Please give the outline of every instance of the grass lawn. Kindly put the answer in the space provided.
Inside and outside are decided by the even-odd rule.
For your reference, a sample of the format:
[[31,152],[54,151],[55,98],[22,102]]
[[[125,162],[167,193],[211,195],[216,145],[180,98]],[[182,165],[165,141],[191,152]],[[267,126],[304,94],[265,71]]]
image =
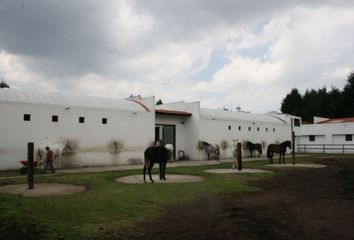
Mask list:
[[[6,228],[20,229],[25,234],[41,235],[43,239],[91,239],[107,232],[134,228],[134,223],[151,218],[157,217],[163,212],[163,206],[203,197],[212,198],[221,194],[237,192],[247,192],[259,190],[250,185],[250,181],[258,180],[275,174],[219,174],[205,173],[204,169],[219,168],[231,168],[232,163],[223,163],[223,164],[187,167],[167,168],[167,174],[187,174],[205,177],[205,181],[192,183],[148,184],[127,184],[115,182],[115,178],[135,174],[141,174],[143,170],[118,171],[95,173],[60,174],[52,176],[35,175],[35,183],[45,182],[66,183],[85,185],[88,189],[83,192],[63,196],[41,197],[32,198],[0,193],[0,232]],[[20,183],[26,183],[26,178],[8,178],[0,180],[0,185]],[[260,168],[269,162],[267,161],[244,162],[243,168]],[[303,162],[309,161],[310,157],[301,157],[296,161]],[[153,172],[157,173],[156,166]],[[287,162],[291,162],[288,157]]]

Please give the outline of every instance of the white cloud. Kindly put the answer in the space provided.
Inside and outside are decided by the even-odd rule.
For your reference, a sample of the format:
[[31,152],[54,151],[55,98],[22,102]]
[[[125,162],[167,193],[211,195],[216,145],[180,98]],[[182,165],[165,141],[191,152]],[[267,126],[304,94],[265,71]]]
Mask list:
[[342,0],[334,4],[330,1],[312,1],[311,4],[304,1],[275,1],[260,2],[256,5],[247,1],[182,0],[178,1],[114,1],[99,2],[88,0],[84,2],[73,0],[68,4],[64,4],[60,1],[24,1],[25,9],[21,9],[21,4],[5,0],[0,5],[5,11],[0,17],[0,75],[12,86],[25,88],[34,86],[48,90],[71,91],[81,94],[116,97],[125,97],[131,94],[154,95],[165,102],[182,100],[193,101],[200,100],[203,106],[220,108],[226,105],[239,105],[245,109],[260,112],[279,109],[282,98],[295,86],[303,91],[307,88],[318,88],[324,85],[342,87],[349,72],[353,70],[352,54],[354,50],[354,45],[351,41],[354,37],[354,11],[353,2]]

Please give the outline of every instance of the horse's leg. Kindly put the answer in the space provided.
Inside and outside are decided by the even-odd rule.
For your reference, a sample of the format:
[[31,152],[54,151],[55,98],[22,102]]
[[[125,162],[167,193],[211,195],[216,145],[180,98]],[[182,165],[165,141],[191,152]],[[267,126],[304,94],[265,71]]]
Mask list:
[[151,175],[151,171],[153,167],[154,163],[155,162],[151,161],[149,163],[148,169],[149,177],[152,183],[154,183],[154,182]]
[[61,154],[58,154],[58,169],[61,170],[62,169],[61,166]]
[[145,177],[147,165],[148,164],[146,160],[145,161],[143,171],[143,179],[145,184],[146,182],[146,178]]
[[271,152],[270,155],[271,156],[270,161],[272,165],[273,163],[273,158],[274,152]]
[[163,163],[161,160],[159,163],[159,177],[161,181],[163,178]]
[[166,180],[166,169],[167,161],[162,163],[163,165],[162,169],[163,167],[163,180]]

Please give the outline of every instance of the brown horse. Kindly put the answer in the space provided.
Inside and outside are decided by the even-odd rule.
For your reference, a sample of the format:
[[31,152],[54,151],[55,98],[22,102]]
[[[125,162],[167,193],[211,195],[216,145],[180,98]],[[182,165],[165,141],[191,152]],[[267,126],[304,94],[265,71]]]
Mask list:
[[247,146],[249,150],[251,155],[250,155],[252,159],[253,153],[254,152],[252,151],[257,150],[260,156],[262,153],[262,145],[259,143],[253,143],[248,141],[247,144]]
[[281,164],[281,157],[283,157],[283,164],[285,164],[285,160],[284,159],[285,153],[288,146],[291,150],[291,141],[286,141],[278,145],[276,144],[271,144],[268,146],[267,153],[267,157],[270,158],[270,163],[273,164],[273,157],[274,153],[279,153],[279,164]]

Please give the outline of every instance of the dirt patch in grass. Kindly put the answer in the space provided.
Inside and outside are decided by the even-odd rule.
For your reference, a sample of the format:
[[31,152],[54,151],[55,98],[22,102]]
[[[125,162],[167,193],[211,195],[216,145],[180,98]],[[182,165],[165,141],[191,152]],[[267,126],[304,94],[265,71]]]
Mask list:
[[81,186],[69,184],[51,183],[42,183],[38,184],[34,184],[34,188],[32,189],[28,189],[28,184],[19,184],[0,186],[0,192],[8,193],[13,194],[19,195],[27,197],[37,197],[50,196],[65,195],[83,191],[86,190],[86,186]]
[[354,158],[326,158],[318,161],[318,163],[325,164],[327,168],[305,169],[278,169],[279,174],[267,180],[256,183],[257,187],[261,187],[264,191],[244,194],[230,194],[209,198],[204,198],[181,204],[167,206],[163,215],[156,219],[148,219],[137,224],[136,229],[139,229],[139,233],[133,232],[115,232],[101,238],[104,239],[152,239],[156,240],[163,239],[224,239],[270,239],[274,240],[281,239],[354,239],[353,217],[354,213]]
[[[197,182],[204,181],[203,177],[197,176],[188,175],[176,174],[169,174],[167,175],[166,176],[166,180],[161,180],[159,179],[159,175],[152,175],[152,179],[154,180],[154,183],[180,183]],[[143,180],[142,175],[131,175],[127,176],[116,179],[117,182],[132,184],[144,184]],[[146,177],[146,183],[151,183],[151,182],[148,175]]]

